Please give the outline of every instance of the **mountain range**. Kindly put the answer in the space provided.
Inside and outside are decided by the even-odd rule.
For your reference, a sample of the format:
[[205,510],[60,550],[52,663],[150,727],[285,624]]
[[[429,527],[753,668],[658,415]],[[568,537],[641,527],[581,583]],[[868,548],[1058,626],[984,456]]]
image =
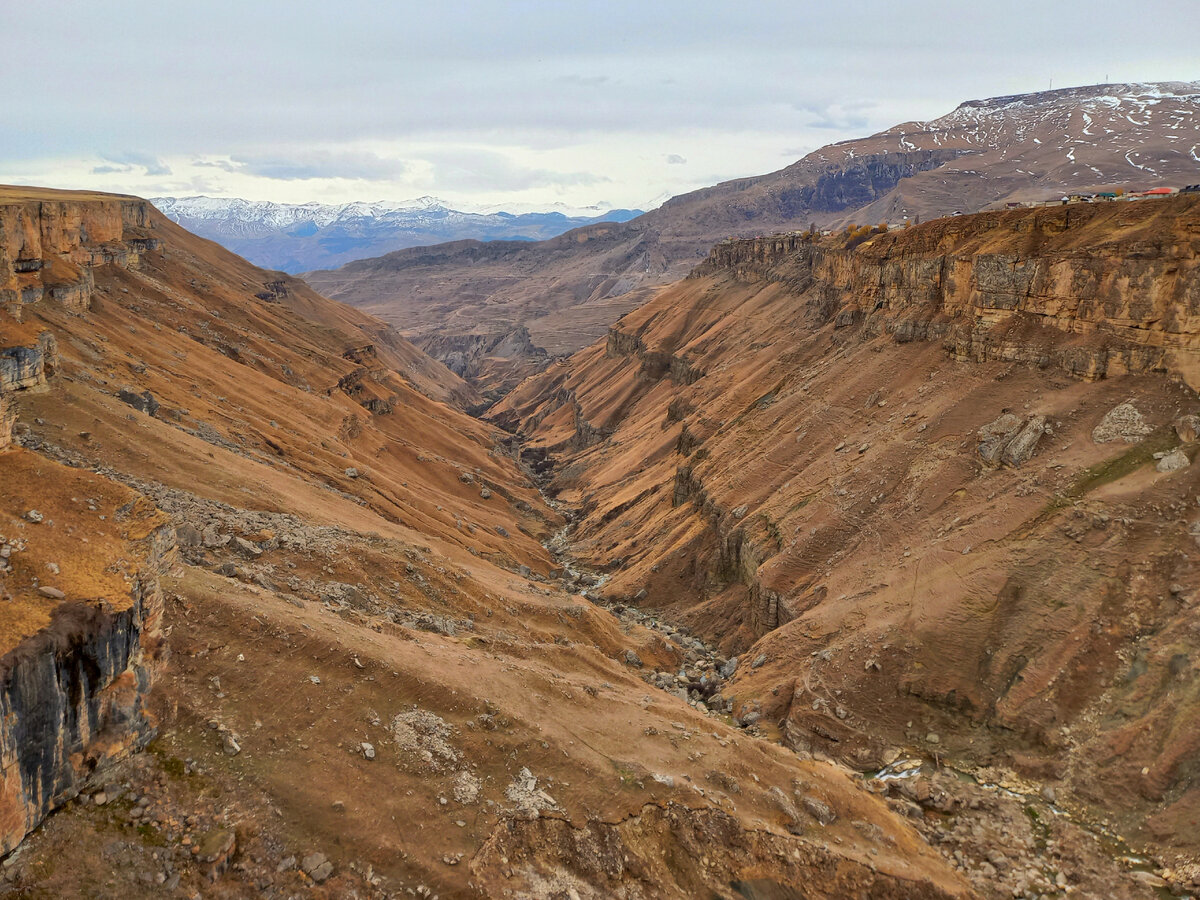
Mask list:
[[160,197],[150,200],[166,216],[196,234],[215,241],[260,266],[292,273],[339,266],[349,261],[409,247],[461,239],[534,241],[546,239],[571,229],[599,222],[622,222],[639,215],[639,210],[610,209],[582,215],[579,210],[511,213],[502,211],[469,212],[452,209],[440,200],[429,196],[406,202],[353,202],[335,205],[316,203],[291,204],[202,196]]
[[641,304],[654,288],[683,276],[720,239],[786,230],[835,229],[851,224],[901,223],[1004,206],[1008,203],[1057,198],[1071,191],[1179,186],[1200,181],[1200,81],[1098,85],[964,102],[949,114],[926,122],[910,121],[863,138],[824,146],[778,172],[730,181],[682,195],[629,222],[594,224],[539,243],[465,241],[405,250],[305,276],[320,292],[372,311],[445,360],[466,337],[480,347],[479,334],[499,336],[527,327],[533,345],[548,353],[495,365],[485,351],[457,370],[497,397],[552,356],[573,353],[602,335],[619,316]]

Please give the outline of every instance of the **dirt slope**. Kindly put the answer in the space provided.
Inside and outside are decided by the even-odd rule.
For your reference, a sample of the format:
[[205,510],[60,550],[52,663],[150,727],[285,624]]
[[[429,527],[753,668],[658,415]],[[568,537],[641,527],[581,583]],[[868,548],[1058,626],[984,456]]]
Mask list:
[[[563,524],[511,457],[509,436],[434,398],[470,399],[461,384],[366,317],[182,232],[137,199],[9,189],[0,198],[0,333],[3,419],[15,413],[16,446],[0,450],[0,476],[30,457],[90,470],[153,501],[175,526],[179,560],[161,580],[166,657],[148,698],[160,735],[147,749],[76,784],[77,799],[45,822],[5,863],[3,891],[25,897],[470,897],[966,897],[971,891],[910,824],[843,769],[754,738],[641,680],[642,667],[676,668],[690,658],[680,646],[564,590],[542,542]],[[73,536],[105,530],[109,509],[80,490],[38,525],[65,547]],[[75,598],[70,556],[58,560],[68,603]],[[17,507],[51,491],[25,481]]]
[[[1200,335],[1200,198],[983,213],[849,241],[844,234],[814,242],[795,236],[724,243],[698,270],[616,324],[606,340],[528,380],[491,411],[491,418],[524,436],[526,458],[552,473],[551,491],[581,511],[572,546],[586,563],[612,571],[606,594],[688,624],[741,660],[731,686],[738,720],[778,736],[785,745],[869,770],[908,756],[951,764],[1055,801],[1084,822],[1105,821],[1152,852],[1187,885],[1200,838],[1200,691],[1195,443]],[[997,868],[986,858],[968,866],[980,885],[995,884]]]

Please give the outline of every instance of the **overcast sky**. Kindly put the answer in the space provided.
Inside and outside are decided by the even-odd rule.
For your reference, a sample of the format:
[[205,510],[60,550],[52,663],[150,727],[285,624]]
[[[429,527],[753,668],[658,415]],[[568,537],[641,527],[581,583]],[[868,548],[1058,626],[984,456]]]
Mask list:
[[776,170],[826,143],[867,134],[905,120],[933,118],[970,99],[1101,81],[1200,80],[1200,4],[1194,0],[995,0],[984,9],[964,1],[845,0],[839,3],[624,0],[405,2],[209,0],[0,0],[0,69],[4,74],[0,129],[0,181],[156,195],[206,194],[292,202],[405,199],[431,194],[460,207],[642,206],[719,180]]

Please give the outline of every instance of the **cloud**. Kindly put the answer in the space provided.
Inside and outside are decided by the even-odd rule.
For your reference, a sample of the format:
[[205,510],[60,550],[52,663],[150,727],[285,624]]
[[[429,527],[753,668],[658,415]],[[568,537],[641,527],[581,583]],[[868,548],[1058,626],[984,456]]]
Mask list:
[[867,113],[875,108],[875,103],[865,101],[844,103],[835,102],[826,104],[814,103],[795,103],[792,108],[815,117],[805,123],[808,127],[854,133],[865,133],[873,117]]
[[577,187],[608,183],[611,179],[594,173],[577,171],[559,171],[522,165],[499,152],[473,149],[453,149],[425,155],[433,170],[435,183],[449,184],[460,190],[484,190],[511,192],[540,188]]
[[678,154],[673,153],[666,156],[665,160],[668,165],[683,165],[687,163],[686,158]]
[[601,75],[587,76],[575,74],[561,75],[556,80],[557,82],[568,85],[586,87],[599,87],[609,82],[610,78],[605,75]]
[[409,170],[408,163],[395,158],[383,157],[368,151],[303,151],[294,153],[283,153],[267,155],[231,155],[228,167],[220,160],[201,163],[241,174],[286,181],[336,178],[373,181],[385,181],[400,178]]
[[172,174],[172,170],[162,160],[155,156],[135,151],[126,151],[121,153],[111,154],[100,154],[101,159],[107,164],[92,168],[92,174],[99,174],[132,173],[137,168],[141,168],[146,176],[163,176]]

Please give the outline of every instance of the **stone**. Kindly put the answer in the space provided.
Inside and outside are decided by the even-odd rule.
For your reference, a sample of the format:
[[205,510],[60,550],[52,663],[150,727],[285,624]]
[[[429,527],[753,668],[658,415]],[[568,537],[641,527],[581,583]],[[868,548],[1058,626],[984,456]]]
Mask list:
[[376,756],[376,752],[374,746],[368,742],[361,742],[360,749],[364,757],[368,760],[374,760]]
[[1167,881],[1154,873],[1145,871],[1135,871],[1130,873],[1130,878],[1142,885],[1153,888],[1166,888],[1170,886]]
[[481,499],[486,500],[491,498],[492,493],[489,489],[485,487],[480,490],[479,495]]
[[262,555],[262,550],[257,546],[251,542],[239,536],[233,536],[232,541],[233,547],[243,555],[252,559],[256,559]]
[[231,756],[239,754],[241,750],[240,744],[235,735],[231,732],[226,732],[223,736],[223,744],[225,753]]
[[180,547],[193,547],[200,546],[203,542],[203,535],[199,530],[189,523],[182,523],[176,527],[177,542]]
[[1038,415],[1030,418],[1013,438],[1004,447],[1001,457],[1003,462],[1014,467],[1018,467],[1033,456],[1038,442],[1046,430],[1046,417]]
[[751,669],[757,669],[764,665],[767,660],[766,654],[759,654],[754,660],[751,665]]
[[324,854],[317,852],[304,857],[301,863],[301,868],[315,883],[320,884],[327,880],[333,872],[333,867]]
[[50,599],[59,600],[65,599],[65,593],[60,589],[50,586],[40,586],[38,589],[38,593],[42,596]]
[[237,846],[235,833],[231,830],[218,828],[200,837],[195,846],[195,853],[197,860],[204,868],[206,877],[211,881],[216,881],[228,868]]
[[1200,435],[1200,416],[1190,414],[1181,417],[1175,421],[1174,426],[1175,431],[1180,440],[1186,443],[1191,443],[1196,441]]
[[496,526],[495,529],[496,533],[502,537],[507,538],[509,537],[509,532],[502,526]]
[[32,523],[39,524],[44,521],[44,515],[34,508],[25,513],[25,519]]
[[925,739],[927,743],[934,744],[940,744],[940,736],[936,733],[931,732],[927,734]]
[[643,667],[643,662],[637,653],[632,649],[627,649],[624,656],[625,662],[629,665],[639,668]]
[[1120,441],[1135,443],[1153,431],[1152,427],[1145,420],[1131,401],[1127,401],[1111,409],[1093,430],[1092,438],[1095,443],[1106,443]]
[[347,467],[344,471],[346,477],[353,478],[357,478],[361,475],[358,469],[354,467]]
[[152,417],[153,417],[161,406],[149,391],[137,392],[135,388],[127,386],[121,388],[118,392],[118,398],[127,404]]
[[801,803],[805,810],[822,825],[828,825],[833,823],[836,819],[836,815],[833,811],[827,804],[812,796],[806,796],[802,798]]
[[733,656],[727,660],[718,667],[718,672],[721,677],[725,679],[732,678],[738,668],[739,657]]
[[1161,457],[1157,462],[1155,467],[1158,472],[1162,473],[1178,471],[1186,468],[1192,463],[1186,452],[1181,448],[1177,448]]

